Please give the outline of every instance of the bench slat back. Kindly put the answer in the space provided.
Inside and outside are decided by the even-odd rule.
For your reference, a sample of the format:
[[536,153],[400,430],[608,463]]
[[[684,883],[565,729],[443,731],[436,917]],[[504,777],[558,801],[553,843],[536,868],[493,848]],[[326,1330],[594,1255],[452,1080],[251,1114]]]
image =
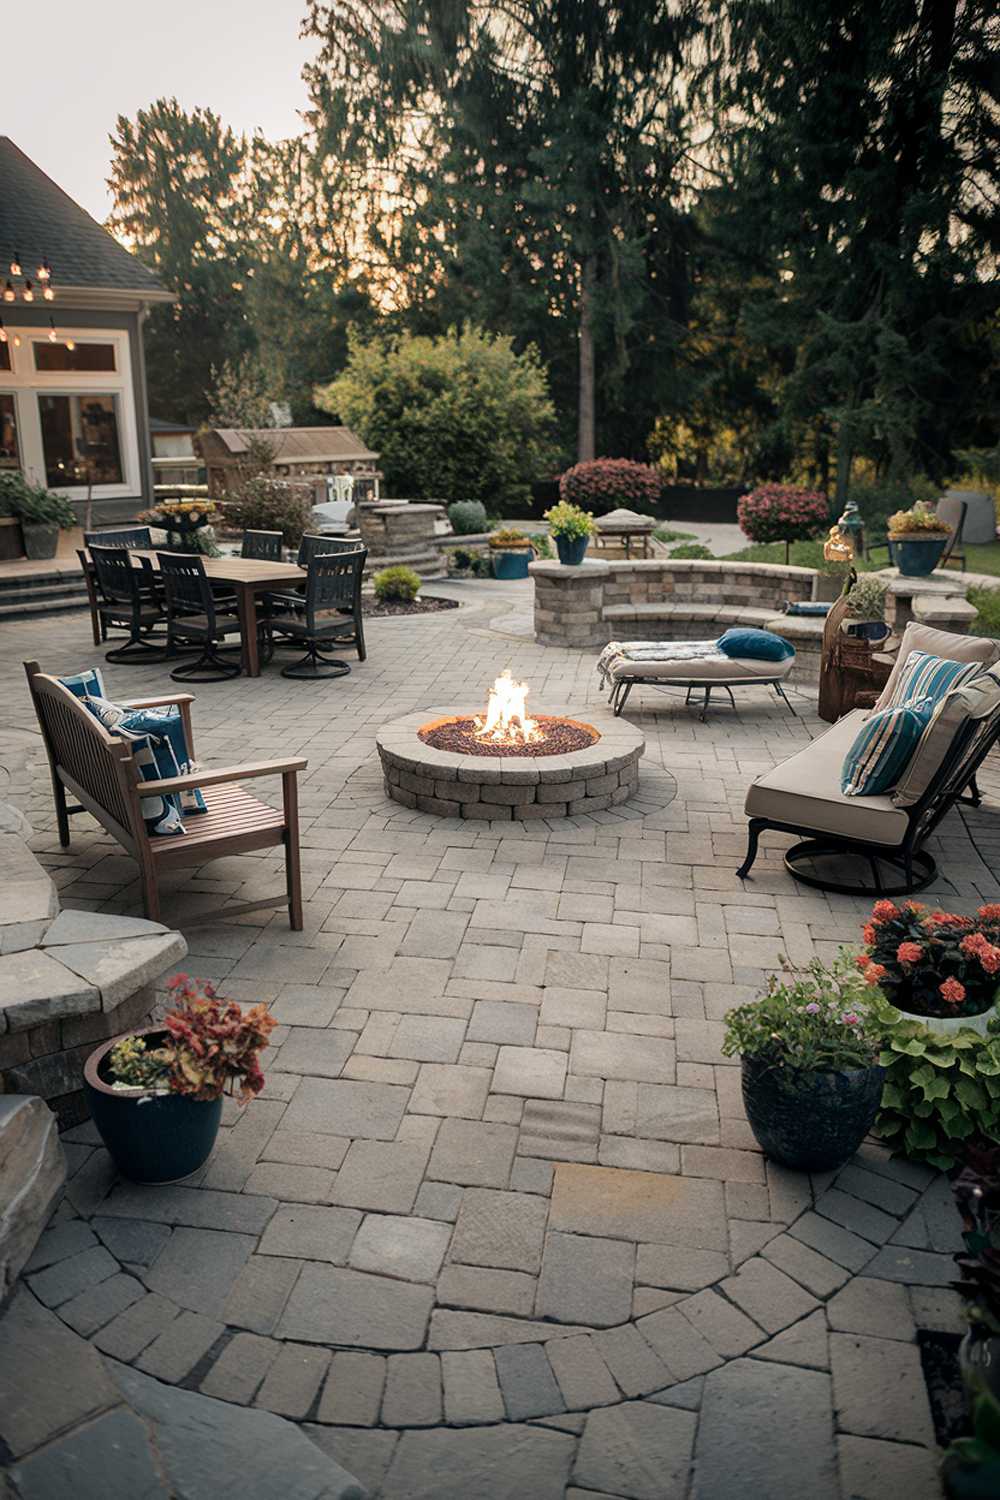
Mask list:
[[29,680],[38,718],[55,764],[111,819],[133,838],[137,838],[136,821],[127,788],[129,779],[123,768],[123,758],[129,758],[128,748],[119,737],[111,735],[71,692],[56,679],[37,672]]

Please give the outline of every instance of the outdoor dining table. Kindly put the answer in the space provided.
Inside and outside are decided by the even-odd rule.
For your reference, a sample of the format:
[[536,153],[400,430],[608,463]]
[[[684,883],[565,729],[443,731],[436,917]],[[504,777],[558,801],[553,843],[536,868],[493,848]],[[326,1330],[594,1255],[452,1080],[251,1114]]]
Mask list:
[[[256,601],[259,594],[284,589],[306,583],[307,572],[295,564],[230,557],[204,557],[205,576],[214,584],[222,585],[235,592],[241,632],[241,653],[243,674],[250,677],[261,676],[258,647]],[[88,583],[95,644],[100,644],[96,597],[93,585],[93,566],[87,553]],[[140,566],[147,561],[155,573],[159,570],[157,551],[131,550],[128,555]]]

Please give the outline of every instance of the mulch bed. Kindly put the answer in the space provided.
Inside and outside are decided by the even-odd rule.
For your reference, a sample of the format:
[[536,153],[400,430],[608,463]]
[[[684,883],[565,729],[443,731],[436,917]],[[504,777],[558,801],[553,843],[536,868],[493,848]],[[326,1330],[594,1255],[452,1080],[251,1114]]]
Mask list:
[[363,613],[367,618],[424,614],[459,608],[459,601],[435,596],[419,596],[416,600],[409,602],[391,602],[379,603],[374,600],[363,600]]
[[573,721],[537,716],[545,731],[544,739],[526,744],[498,745],[484,742],[476,737],[476,721],[472,718],[448,720],[429,729],[418,731],[418,738],[433,747],[448,752],[480,756],[527,757],[563,754],[583,749],[595,743],[598,736],[596,731]]

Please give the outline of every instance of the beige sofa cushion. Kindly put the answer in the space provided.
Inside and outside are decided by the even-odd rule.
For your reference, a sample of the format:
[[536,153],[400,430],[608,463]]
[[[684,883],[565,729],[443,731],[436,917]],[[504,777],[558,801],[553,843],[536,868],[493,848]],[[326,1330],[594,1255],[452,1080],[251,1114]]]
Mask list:
[[889,794],[847,798],[840,790],[843,762],[868,713],[859,709],[843,717],[823,734],[751,784],[744,807],[748,817],[787,823],[824,833],[892,846],[900,844],[909,822],[903,808],[895,806]]
[[979,720],[1000,708],[1000,668],[987,672],[947,694],[940,700],[909,764],[892,794],[892,801],[896,806],[908,807],[920,800],[938,771],[958,731],[970,716]]
[[742,681],[785,679],[794,665],[795,657],[788,657],[780,661],[770,661],[730,658],[720,653],[718,657],[698,658],[687,660],[630,660],[620,657],[611,665],[611,674],[616,680],[621,677],[643,678],[665,683],[694,681],[699,683],[726,682],[735,685]]
[[893,669],[875,706],[875,711],[890,705],[896,683],[911,651],[922,651],[949,660],[961,662],[981,662],[989,666],[1000,661],[1000,644],[995,640],[947,632],[912,621],[906,626]]

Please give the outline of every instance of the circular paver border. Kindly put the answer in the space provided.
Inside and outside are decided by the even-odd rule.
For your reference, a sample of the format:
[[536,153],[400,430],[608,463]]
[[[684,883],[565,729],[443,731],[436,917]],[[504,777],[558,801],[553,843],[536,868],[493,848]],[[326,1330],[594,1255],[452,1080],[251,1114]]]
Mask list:
[[441,816],[508,821],[571,816],[607,811],[627,801],[638,788],[638,763],[645,750],[645,737],[636,726],[623,719],[582,719],[566,710],[556,715],[588,723],[600,737],[591,745],[565,754],[531,757],[472,756],[439,750],[420,739],[419,730],[441,718],[470,716],[469,707],[418,711],[385,724],[376,735],[387,797],[407,807]]

